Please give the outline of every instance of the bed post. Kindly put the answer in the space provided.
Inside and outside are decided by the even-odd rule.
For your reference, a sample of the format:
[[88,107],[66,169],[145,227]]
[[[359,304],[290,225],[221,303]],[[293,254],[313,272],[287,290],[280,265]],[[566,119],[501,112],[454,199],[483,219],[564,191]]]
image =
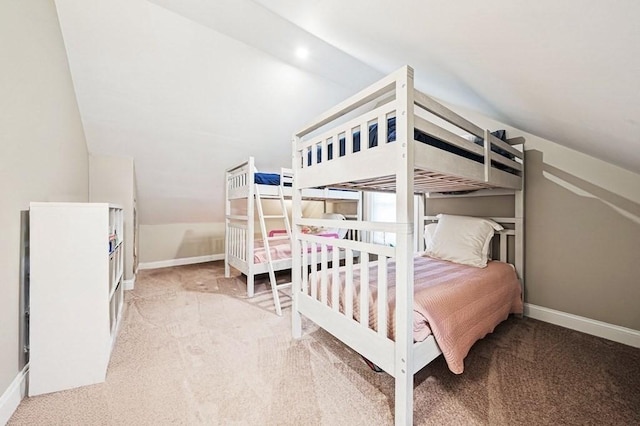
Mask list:
[[[515,213],[516,221],[515,226],[516,230],[515,241],[515,265],[521,284],[522,292],[521,297],[524,304],[525,297],[525,265],[524,263],[525,239],[525,173],[524,170],[521,174],[521,189],[515,192]],[[524,165],[526,156],[523,143],[522,148],[522,160]]]
[[231,202],[229,198],[229,173],[228,169],[225,173],[225,242],[224,255],[225,277],[228,278],[230,277],[230,268],[229,259],[230,239],[229,230],[230,222],[231,206]]
[[405,66],[398,73],[396,80],[396,99],[398,107],[396,118],[397,143],[402,145],[397,148],[396,187],[396,217],[397,223],[396,246],[396,311],[395,356],[395,425],[413,425],[413,296],[413,264],[414,242],[413,236],[414,206],[413,186],[414,180],[414,160],[413,145],[407,141],[414,139],[414,97],[413,68]]
[[255,235],[254,236],[255,218],[255,164],[254,157],[249,157],[247,175],[250,180],[246,183],[249,191],[248,193],[247,206],[247,223],[246,260],[248,268],[247,279],[247,293],[248,297],[253,297],[255,285],[254,276],[254,255],[253,251]]
[[302,332],[301,316],[298,310],[298,295],[300,291],[301,279],[301,247],[299,237],[299,228],[298,223],[302,216],[301,201],[302,199],[301,190],[298,185],[299,179],[297,179],[297,170],[302,164],[297,148],[299,144],[300,138],[298,135],[294,135],[292,142],[292,167],[293,171],[292,194],[292,239],[291,243],[292,265],[291,273],[292,275],[292,337],[297,339],[301,338]]

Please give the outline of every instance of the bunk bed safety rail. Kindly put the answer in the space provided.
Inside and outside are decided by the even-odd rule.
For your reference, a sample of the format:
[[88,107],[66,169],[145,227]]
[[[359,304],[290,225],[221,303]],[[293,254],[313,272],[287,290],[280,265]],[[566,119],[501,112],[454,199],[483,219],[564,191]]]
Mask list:
[[[390,117],[395,116],[397,103],[389,102],[343,124],[301,143],[298,148],[300,153],[299,159],[301,168],[311,167],[320,163],[329,161],[335,158],[347,156],[366,149],[372,148],[369,136],[370,131],[377,125],[376,145],[383,145],[389,142],[387,124]],[[360,140],[358,144],[354,141],[357,136]]]
[[[492,160],[508,166],[520,172],[522,168],[521,164],[513,159],[523,159],[523,152],[515,148],[509,143],[501,140],[495,136],[487,129],[483,129],[464,118],[418,90],[414,90],[414,100],[416,112],[416,128],[422,132],[474,154],[484,156],[483,163],[490,166]],[[422,117],[420,110],[443,120],[462,132],[484,140],[480,146],[458,135],[456,131],[451,132]],[[488,156],[491,161],[486,162]]]
[[[393,300],[390,305],[388,290],[388,262],[396,257],[396,248],[388,245],[342,239],[333,239],[311,234],[298,233],[296,237],[300,242],[301,258],[300,283],[298,301],[305,315],[342,340],[346,340],[350,346],[362,353],[371,354],[372,361],[393,375],[394,352],[392,339],[394,323],[390,313],[393,309]],[[301,219],[299,226],[316,226],[339,227],[366,232],[406,232],[407,224],[373,222],[337,221],[318,219]]]
[[247,229],[246,218],[244,222],[237,222],[230,219],[227,228],[227,244],[229,245],[227,252],[232,262],[233,258],[242,262],[247,262]]
[[291,187],[293,183],[293,170],[290,168],[281,168],[280,177],[280,185],[283,186]]
[[[405,67],[391,75],[392,81],[386,80],[373,85],[319,117],[317,121],[294,135],[294,166],[300,188],[337,185],[344,187],[358,187],[356,183],[383,176],[394,176],[396,171],[395,158],[405,144],[426,145],[423,156],[415,158],[416,168],[446,173],[451,162],[460,160],[470,164],[454,176],[467,177],[466,186],[472,189],[492,186],[520,190],[523,171],[523,148],[514,146],[521,143],[520,138],[504,141],[462,117],[418,90],[413,90],[413,105],[400,105],[400,81],[412,69]],[[413,114],[414,134],[408,134],[408,140],[396,142],[396,128],[403,128],[405,111]],[[354,118],[344,115],[357,112],[357,108],[376,100],[376,106]],[[418,163],[431,155],[443,153],[443,159]],[[354,164],[363,166],[353,172]],[[430,192],[428,188],[419,192]]]
[[254,181],[254,164],[253,157],[250,157],[249,160],[226,170],[226,182],[228,195],[227,196],[228,199],[233,199],[246,198],[250,192],[250,186]]

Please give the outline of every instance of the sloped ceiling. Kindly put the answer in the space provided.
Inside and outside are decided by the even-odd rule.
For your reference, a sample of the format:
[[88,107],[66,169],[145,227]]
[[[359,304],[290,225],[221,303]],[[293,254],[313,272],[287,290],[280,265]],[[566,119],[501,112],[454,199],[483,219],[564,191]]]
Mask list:
[[[640,2],[633,0],[600,1],[596,0],[525,1],[517,0],[400,1],[364,0],[182,0],[56,0],[60,21],[89,149],[94,154],[133,156],[136,162],[141,224],[222,221],[223,171],[253,154],[261,169],[273,171],[290,163],[290,134],[318,113],[389,72],[409,63],[416,70],[416,87],[447,102],[469,108],[519,128],[640,173],[640,26],[634,24],[640,13]],[[293,54],[299,46],[309,49],[309,59],[301,60]]]
[[456,0],[399,1],[341,0],[304,1],[286,0],[255,0],[266,7],[313,34],[386,74],[405,64],[411,64],[416,69],[417,87],[443,100],[477,110],[516,127],[640,173],[640,26],[637,22],[640,12],[640,2],[636,0],[603,1],[599,0]]

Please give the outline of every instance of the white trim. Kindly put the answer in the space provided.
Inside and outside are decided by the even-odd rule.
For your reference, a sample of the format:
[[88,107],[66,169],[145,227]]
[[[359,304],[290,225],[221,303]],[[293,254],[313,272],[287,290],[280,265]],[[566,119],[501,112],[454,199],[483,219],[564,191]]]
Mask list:
[[640,331],[611,324],[579,316],[547,308],[531,304],[525,303],[524,308],[524,312],[525,316],[564,327],[624,344],[634,347],[640,348]]
[[27,376],[29,368],[29,363],[19,373],[2,395],[0,398],[0,425],[5,425],[9,420],[19,405],[22,400],[26,395]]
[[134,274],[133,278],[128,280],[123,280],[123,289],[124,291],[133,290],[135,286],[136,275]]
[[224,253],[209,255],[186,258],[172,259],[162,261],[148,262],[140,263],[138,269],[141,270],[154,269],[167,267],[178,266],[201,263],[220,260],[224,260]]

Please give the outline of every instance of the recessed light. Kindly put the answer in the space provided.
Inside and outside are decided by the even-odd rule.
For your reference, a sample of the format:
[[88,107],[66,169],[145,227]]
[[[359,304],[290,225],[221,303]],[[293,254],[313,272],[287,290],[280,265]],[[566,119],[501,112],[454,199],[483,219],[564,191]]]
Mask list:
[[300,59],[305,59],[309,56],[309,52],[307,48],[303,47],[298,47],[295,52],[296,56]]

